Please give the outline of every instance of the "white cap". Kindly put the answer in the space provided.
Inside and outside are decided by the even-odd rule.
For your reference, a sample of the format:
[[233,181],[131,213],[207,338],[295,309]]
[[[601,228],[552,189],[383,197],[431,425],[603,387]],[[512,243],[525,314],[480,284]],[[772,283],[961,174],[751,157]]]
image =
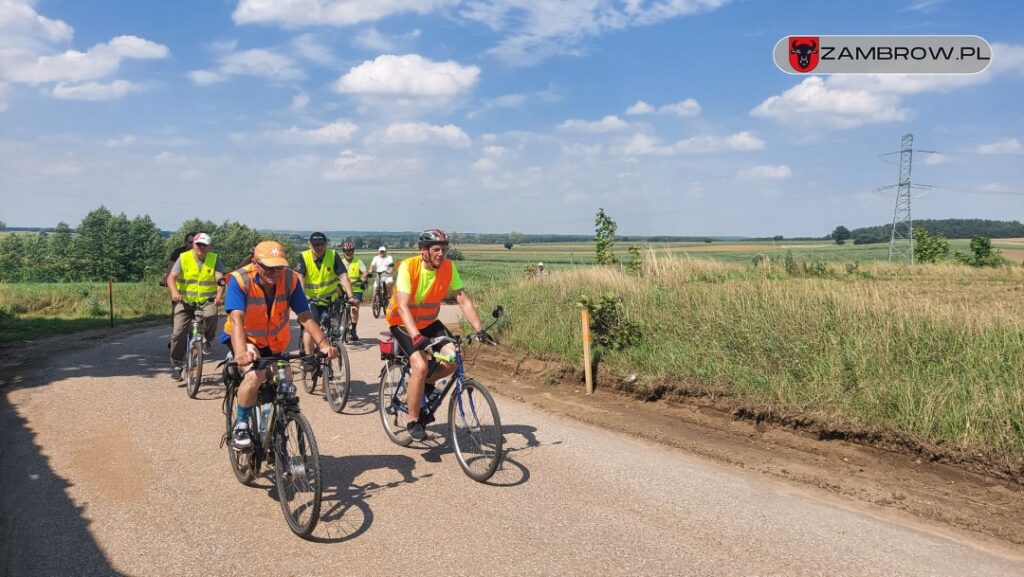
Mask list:
[[543,262],[540,262],[536,265],[543,268],[544,264]]
[[193,244],[202,244],[209,245],[212,243],[211,239],[209,235],[205,233],[199,233],[194,236],[193,240]]
[[386,246],[381,246],[378,248],[378,252],[386,252],[387,250]]

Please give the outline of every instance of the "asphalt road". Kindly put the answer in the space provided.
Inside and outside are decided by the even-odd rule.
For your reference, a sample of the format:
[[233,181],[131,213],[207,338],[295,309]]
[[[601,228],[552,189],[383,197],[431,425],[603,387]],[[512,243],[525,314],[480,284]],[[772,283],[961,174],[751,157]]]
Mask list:
[[5,383],[0,412],[0,576],[106,575],[171,576],[195,575],[356,576],[389,575],[468,576],[628,575],[833,576],[1024,576],[1024,558],[1014,551],[949,532],[943,534],[817,499],[802,490],[713,464],[685,453],[542,412],[507,397],[497,396],[506,433],[507,463],[487,485],[466,478],[443,440],[444,417],[432,426],[435,435],[424,446],[398,447],[385,438],[376,411],[376,380],[380,365],[374,338],[382,324],[364,311],[363,344],[351,348],[354,393],[344,415],[333,414],[322,399],[301,393],[303,410],[312,423],[320,448],[325,488],[324,514],[311,542],[290,533],[266,477],[261,488],[242,487],[229,471],[226,450],[218,447],[223,430],[220,380],[211,375],[194,401],[168,377],[164,328],[136,331],[70,352],[55,350],[45,363],[24,369]]

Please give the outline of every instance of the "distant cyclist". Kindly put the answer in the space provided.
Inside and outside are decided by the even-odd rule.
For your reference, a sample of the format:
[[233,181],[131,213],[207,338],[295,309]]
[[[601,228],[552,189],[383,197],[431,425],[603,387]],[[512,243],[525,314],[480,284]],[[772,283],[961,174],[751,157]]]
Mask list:
[[368,275],[367,269],[365,265],[361,260],[354,257],[355,246],[350,242],[343,243],[342,251],[343,255],[342,261],[347,271],[348,281],[349,279],[355,303],[351,310],[351,319],[350,340],[354,342],[359,340],[356,330],[356,326],[359,319],[359,304],[363,298],[363,292],[365,288]]
[[265,371],[250,371],[252,364],[261,357],[279,355],[286,351],[290,340],[290,313],[295,312],[299,323],[316,344],[317,349],[329,358],[335,358],[337,351],[326,338],[319,326],[310,313],[306,296],[295,272],[288,268],[285,250],[281,244],[273,241],[264,241],[255,246],[253,262],[231,273],[229,277],[225,306],[228,316],[221,341],[230,344],[243,378],[238,390],[236,411],[238,420],[229,441],[235,450],[247,450],[252,447],[248,421],[249,411],[255,406],[260,383],[264,381],[272,368],[268,367]]
[[[310,312],[317,323],[321,323],[324,315],[329,311],[329,307],[340,295],[347,295],[348,300],[353,301],[353,290],[349,280],[345,266],[337,252],[332,248],[327,248],[327,237],[321,232],[314,232],[309,238],[309,249],[302,252],[295,269],[303,281],[303,287],[308,300]],[[312,351],[313,338],[309,333],[303,332],[302,351]],[[327,307],[316,303],[327,303]]]
[[[451,292],[465,317],[474,329],[481,342],[493,344],[493,339],[484,331],[473,302],[463,289],[463,283],[453,263],[446,259],[448,239],[441,229],[429,229],[421,233],[418,239],[420,255],[403,260],[399,265],[387,321],[398,345],[409,358],[411,367],[407,396],[409,421],[406,429],[414,440],[426,439],[425,424],[418,421],[421,400],[426,388],[431,388],[436,381],[451,374],[455,369],[454,363],[443,363],[430,377],[430,383],[426,382],[429,359],[424,350],[433,338],[450,334],[441,321],[437,319],[443,299]],[[454,347],[447,345],[444,350],[435,352],[454,353]]]
[[[191,250],[182,252],[167,277],[168,292],[174,305],[171,346],[172,378],[176,381],[182,381],[182,370],[189,329],[197,309],[201,309],[204,320],[203,330],[208,344],[212,343],[216,337],[217,323],[217,307],[223,303],[224,287],[218,284],[224,277],[223,267],[216,253],[209,250],[211,239],[207,233],[197,233],[193,239],[193,246]],[[204,353],[211,354],[210,349]]]
[[378,248],[378,255],[373,258],[369,268],[370,273],[376,272],[377,276],[375,282],[374,291],[377,287],[377,283],[384,282],[386,291],[386,298],[391,299],[393,288],[393,278],[394,258],[387,254],[387,249],[384,245]]

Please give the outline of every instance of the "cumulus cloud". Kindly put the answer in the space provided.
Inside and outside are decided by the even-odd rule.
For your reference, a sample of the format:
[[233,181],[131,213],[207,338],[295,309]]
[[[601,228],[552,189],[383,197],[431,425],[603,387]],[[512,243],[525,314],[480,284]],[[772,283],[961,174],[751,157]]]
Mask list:
[[355,136],[359,129],[357,125],[348,121],[338,121],[316,129],[301,129],[294,126],[284,130],[272,131],[266,134],[271,139],[279,142],[291,144],[312,145],[334,144],[348,142]]
[[627,108],[626,113],[628,115],[641,115],[654,113],[657,109],[651,105],[641,100],[636,102],[635,104]]
[[739,177],[746,180],[778,180],[791,178],[791,169],[786,165],[759,165],[740,172]]
[[499,167],[496,161],[490,158],[481,158],[472,165],[472,169],[479,172],[491,172],[496,171]]
[[318,41],[314,35],[310,34],[302,34],[292,39],[292,45],[296,55],[304,59],[325,66],[329,66],[335,63],[335,58],[327,46]]
[[479,77],[480,69],[475,66],[463,66],[453,61],[437,62],[424,58],[417,54],[408,54],[403,56],[383,55],[354,67],[333,84],[334,90],[341,93],[417,97],[436,97],[449,98],[469,90],[475,85]]
[[768,119],[780,124],[803,128],[815,128],[824,126],[836,128],[853,128],[866,124],[892,122],[905,120],[908,115],[907,109],[901,107],[901,98],[896,94],[877,93],[862,89],[835,88],[820,77],[811,76],[779,95],[768,98],[751,111],[752,116]]
[[[9,82],[33,85],[62,82],[83,82],[100,79],[116,73],[124,59],[156,59],[165,58],[171,53],[165,46],[134,36],[119,36],[106,43],[97,44],[86,51],[68,50],[59,53],[43,54],[34,53],[24,47],[8,47],[0,51],[0,78]],[[0,33],[5,28],[0,25]]]
[[629,128],[629,124],[616,116],[610,115],[596,121],[588,121],[576,119],[568,119],[557,127],[561,129],[576,132],[591,133],[603,133],[619,131]]
[[320,172],[323,179],[331,181],[374,181],[385,180],[400,174],[420,169],[422,165],[420,159],[409,157],[385,159],[368,154],[363,154],[350,150],[344,150]]
[[60,82],[53,88],[53,96],[58,99],[91,101],[114,100],[133,92],[139,92],[145,90],[142,85],[122,80],[116,80],[110,83],[90,82],[75,84]]
[[622,151],[625,156],[667,156],[675,154],[675,149],[671,146],[663,145],[657,138],[649,136],[645,134],[636,134],[627,142]]
[[677,142],[674,147],[677,152],[686,154],[705,153],[724,151],[753,151],[765,149],[765,142],[747,131],[743,131],[723,138],[709,135],[702,135],[683,140]]
[[199,70],[191,72],[189,76],[197,85],[204,86],[218,82],[222,82],[234,76],[247,76],[277,81],[292,81],[305,79],[306,75],[290,57],[267,49],[250,49],[236,52],[232,51],[221,55],[218,59],[220,66],[211,70]]
[[318,25],[347,26],[364,22],[375,21],[395,14],[410,13],[426,14],[443,7],[457,4],[460,0],[262,0],[240,0],[232,16],[235,24],[277,24],[289,28]]
[[1019,154],[1024,153],[1024,146],[1015,138],[1006,138],[998,141],[981,145],[976,148],[975,152],[982,154]]
[[291,110],[296,111],[300,111],[305,109],[308,105],[310,101],[310,97],[304,93],[300,93],[295,95],[292,99],[290,106]]
[[441,127],[420,122],[418,123],[395,123],[390,125],[385,129],[371,136],[371,141],[387,144],[422,144],[426,143],[441,144],[454,148],[468,148],[472,142],[470,138],[460,127],[450,124]]

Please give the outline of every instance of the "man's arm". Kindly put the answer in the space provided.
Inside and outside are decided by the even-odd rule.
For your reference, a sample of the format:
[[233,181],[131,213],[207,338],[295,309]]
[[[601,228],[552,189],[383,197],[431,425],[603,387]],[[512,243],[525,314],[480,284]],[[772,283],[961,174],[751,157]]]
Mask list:
[[483,327],[475,307],[474,303],[467,293],[462,289],[452,292],[463,314],[473,327],[475,331],[479,332],[483,330]]
[[396,290],[394,294],[397,306],[397,310],[408,335],[414,340],[420,333],[415,323],[415,319],[410,310],[409,305],[411,301],[411,294]]
[[216,272],[215,276],[218,286],[214,301],[215,306],[220,306],[224,304],[225,282],[224,283],[225,275],[221,272]]
[[232,324],[232,331],[230,336],[232,349],[237,363],[241,366],[246,366],[252,364],[259,356],[258,351],[249,352],[246,345],[247,341],[244,328],[245,314],[245,310],[231,310],[229,314]]
[[172,302],[177,303],[181,301],[182,299],[177,287],[177,282],[180,275],[180,268],[177,266],[179,262],[177,262],[172,266],[172,270],[168,273],[166,283],[167,281],[167,286]]

